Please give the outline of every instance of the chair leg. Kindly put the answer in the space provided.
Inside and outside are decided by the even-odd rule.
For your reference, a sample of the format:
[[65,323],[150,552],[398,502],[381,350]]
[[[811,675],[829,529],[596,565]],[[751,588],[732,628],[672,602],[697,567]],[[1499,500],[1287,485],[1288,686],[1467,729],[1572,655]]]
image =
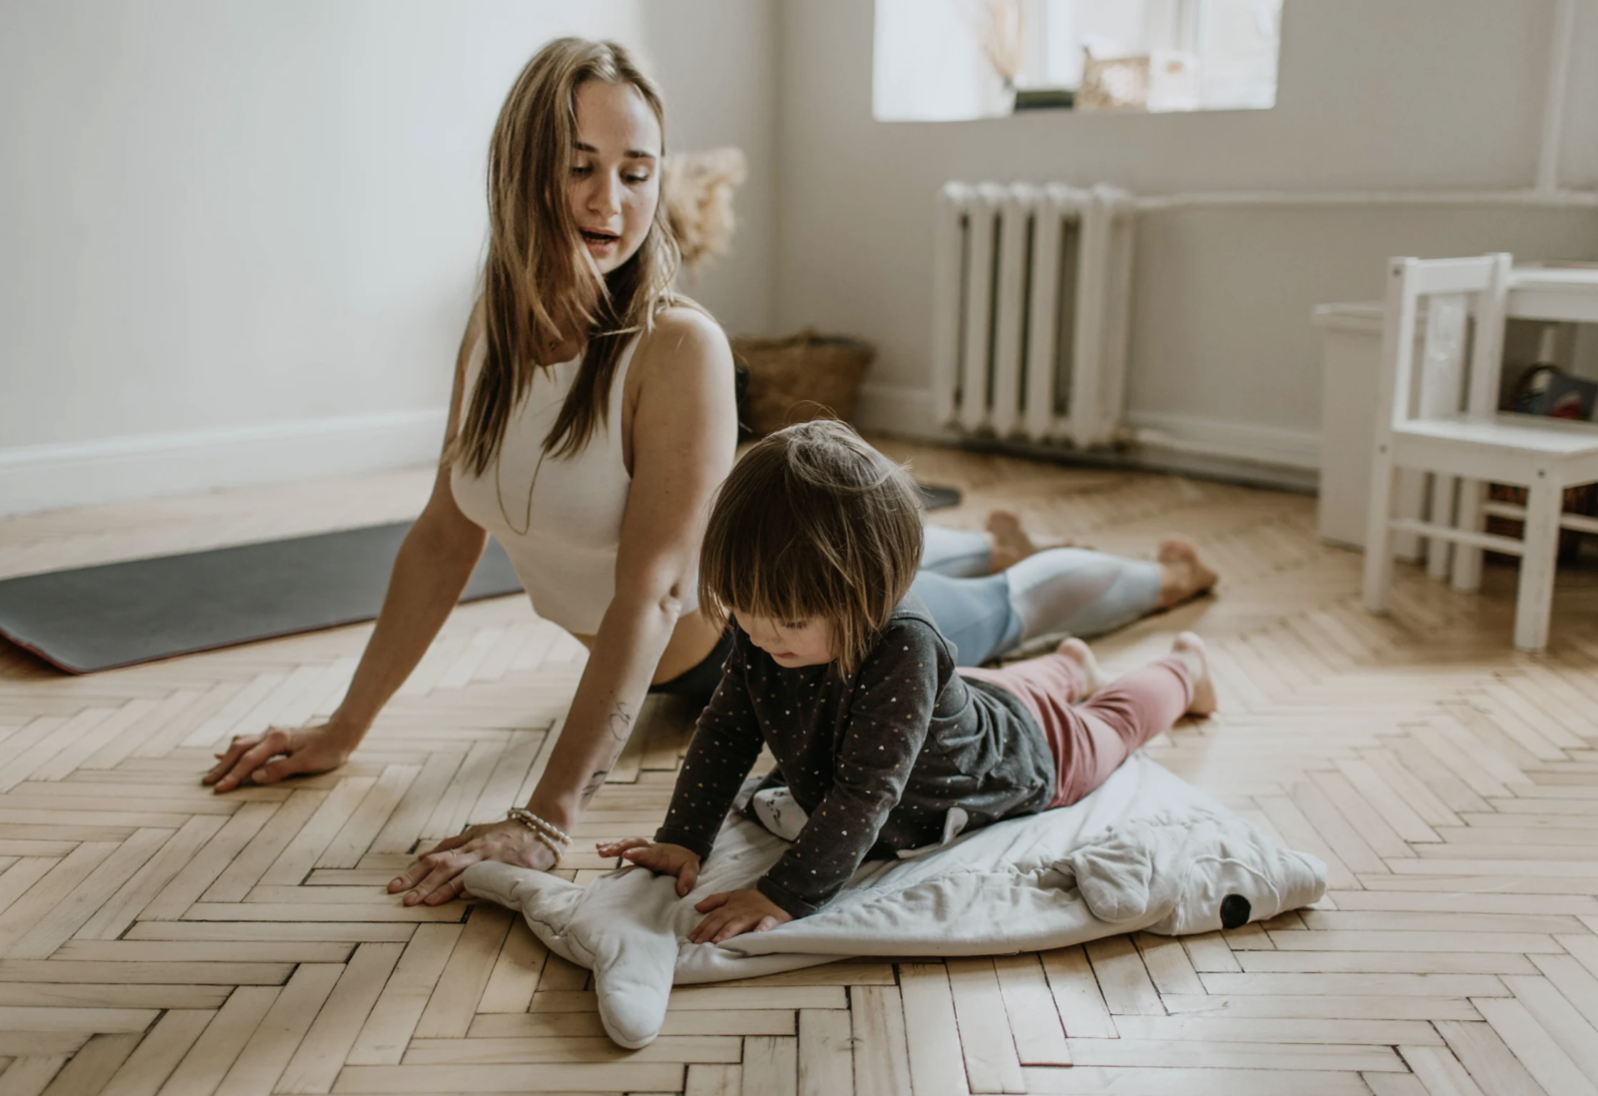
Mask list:
[[[1398,470],[1396,483],[1392,489],[1393,495],[1390,512],[1401,518],[1419,519],[1423,516],[1428,474],[1418,469],[1405,469]],[[1393,533],[1391,541],[1392,551],[1395,558],[1407,563],[1416,563],[1422,559],[1424,552],[1424,541],[1418,533],[1405,531]]]
[[[1456,591],[1476,593],[1480,587],[1483,549],[1476,546],[1460,543],[1454,545],[1452,585]],[[1472,532],[1482,532],[1482,511],[1486,484],[1480,480],[1460,479],[1457,525],[1459,529]]]
[[1392,499],[1399,474],[1382,446],[1378,446],[1372,461],[1371,489],[1369,493],[1363,576],[1363,604],[1371,613],[1385,613],[1388,608],[1393,568],[1394,536],[1390,525]]
[[1520,566],[1515,619],[1514,646],[1520,650],[1539,651],[1546,647],[1556,566],[1562,489],[1539,470],[1538,481],[1529,488],[1524,526],[1523,553]]
[[[1439,473],[1433,476],[1427,510],[1427,522],[1453,528],[1455,513],[1455,500],[1454,496],[1456,477]],[[1452,542],[1433,537],[1427,540],[1427,569],[1429,577],[1438,581],[1444,581],[1450,576],[1451,552],[1457,548]]]

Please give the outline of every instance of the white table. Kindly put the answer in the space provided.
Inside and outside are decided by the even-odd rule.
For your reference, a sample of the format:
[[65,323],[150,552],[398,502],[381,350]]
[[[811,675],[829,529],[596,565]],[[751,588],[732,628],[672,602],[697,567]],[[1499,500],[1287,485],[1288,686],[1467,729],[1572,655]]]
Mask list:
[[1598,268],[1552,268],[1526,266],[1514,268],[1511,273],[1507,312],[1510,317],[1562,322],[1598,323]]
[[[1380,301],[1317,306],[1313,321],[1323,332],[1322,452],[1318,530],[1322,539],[1356,548],[1363,547],[1369,484],[1369,467],[1379,376],[1384,305]],[[1526,265],[1513,268],[1506,310],[1510,318],[1556,322],[1598,323],[1598,268],[1555,268]],[[1417,505],[1422,479],[1415,475],[1406,480],[1398,505],[1409,509]],[[1419,545],[1413,536],[1400,537],[1399,556],[1412,559]],[[1417,341],[1424,331],[1423,321],[1417,328]]]

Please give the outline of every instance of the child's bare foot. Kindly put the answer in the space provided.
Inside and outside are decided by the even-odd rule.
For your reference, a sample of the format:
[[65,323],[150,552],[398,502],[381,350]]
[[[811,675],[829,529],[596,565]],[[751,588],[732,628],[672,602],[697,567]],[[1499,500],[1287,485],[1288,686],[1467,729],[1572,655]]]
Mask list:
[[986,530],[990,544],[990,574],[1003,571],[1045,548],[1072,547],[1075,543],[1069,539],[1043,544],[1036,543],[1023,527],[1019,516],[1008,510],[994,510],[989,513],[986,523]]
[[1192,689],[1192,698],[1186,714],[1198,717],[1205,717],[1213,714],[1217,707],[1217,699],[1213,680],[1208,663],[1206,649],[1203,641],[1196,633],[1182,632],[1176,637],[1172,647],[1172,653],[1186,664],[1191,673]]
[[1214,586],[1219,576],[1200,561],[1196,548],[1187,540],[1177,537],[1170,537],[1161,541],[1156,558],[1161,572],[1161,588],[1158,609],[1168,608],[1208,591]]
[[1057,652],[1074,662],[1078,665],[1084,682],[1083,691],[1078,701],[1086,699],[1104,687],[1110,680],[1101,668],[1088,645],[1079,638],[1068,638],[1057,647]]

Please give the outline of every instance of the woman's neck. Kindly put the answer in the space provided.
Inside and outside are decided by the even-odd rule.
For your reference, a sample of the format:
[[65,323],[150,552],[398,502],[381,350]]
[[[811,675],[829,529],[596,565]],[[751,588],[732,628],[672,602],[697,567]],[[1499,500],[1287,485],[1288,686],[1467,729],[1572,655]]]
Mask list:
[[545,366],[559,364],[570,361],[577,357],[584,347],[584,340],[576,335],[547,344],[536,365]]

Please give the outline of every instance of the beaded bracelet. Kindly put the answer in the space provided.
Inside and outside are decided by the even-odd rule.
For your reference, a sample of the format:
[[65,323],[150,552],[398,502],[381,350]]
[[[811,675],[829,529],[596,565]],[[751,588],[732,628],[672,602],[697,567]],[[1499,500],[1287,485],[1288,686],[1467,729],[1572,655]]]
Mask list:
[[573,842],[573,838],[553,824],[524,808],[518,807],[511,807],[507,813],[507,818],[517,821],[526,826],[544,833],[555,840],[569,847]]
[[520,823],[530,831],[536,840],[550,850],[554,857],[554,861],[548,870],[553,871],[559,868],[565,849],[564,845],[559,845],[551,836],[516,813],[517,809],[513,809],[507,815],[508,819]]
[[554,858],[553,862],[548,870],[553,871],[558,869],[562,859],[563,849],[541,831],[531,830],[536,840],[545,845],[552,853]]
[[513,807],[507,811],[507,818],[517,822],[530,830],[535,838],[549,849],[554,856],[554,861],[549,870],[558,869],[564,853],[571,843],[571,839],[556,827],[525,809]]

